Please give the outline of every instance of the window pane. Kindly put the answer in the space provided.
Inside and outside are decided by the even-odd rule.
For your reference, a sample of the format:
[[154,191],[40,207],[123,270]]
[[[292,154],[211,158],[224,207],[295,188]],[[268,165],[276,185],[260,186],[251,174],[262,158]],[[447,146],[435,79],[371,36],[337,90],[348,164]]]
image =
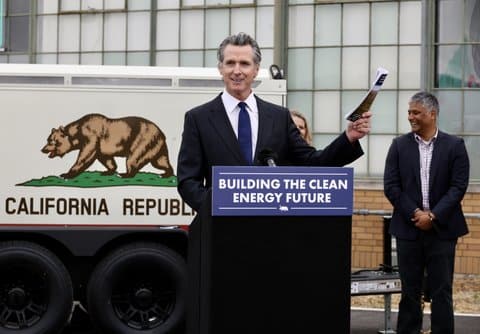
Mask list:
[[206,27],[205,48],[217,48],[224,38],[228,35],[229,29],[229,11],[226,9],[222,9],[218,10],[207,10],[206,15]]
[[56,64],[57,62],[57,55],[55,54],[38,54],[40,55],[36,55],[36,63],[41,64]]
[[352,163],[345,166],[349,167],[353,167],[354,169],[354,175],[355,177],[360,176],[364,176],[368,175],[368,162],[370,154],[369,151],[369,147],[368,143],[370,140],[369,135],[364,137],[359,141],[363,149],[365,154],[361,157]]
[[11,0],[9,1],[8,2],[8,13],[11,14],[28,14],[30,11],[30,0],[17,0],[13,1]]
[[9,18],[9,43],[8,47],[9,51],[27,51],[29,46],[29,16],[15,16]]
[[371,133],[395,133],[397,128],[397,123],[396,125],[397,117],[396,118],[397,110],[397,95],[396,91],[389,91],[381,90],[377,95],[371,107],[371,111],[373,115],[373,120],[371,123]]
[[204,0],[206,1],[206,5],[208,6],[217,5],[221,5],[219,4],[224,5],[229,4],[229,0]]
[[61,2],[61,11],[71,11],[80,10],[80,0],[60,0]]
[[150,62],[149,55],[149,53],[145,52],[128,52],[127,55],[127,65],[146,66],[148,66]]
[[203,52],[201,51],[182,51],[184,52],[180,52],[180,66],[201,67],[203,66]]
[[415,91],[399,91],[398,98],[398,111],[397,116],[398,128],[398,132],[401,134],[407,133],[411,131],[411,127],[408,118],[409,101],[412,96],[417,92]]
[[270,65],[273,64],[274,60],[273,55],[273,50],[271,49],[266,49],[264,48],[261,50],[262,54],[262,59],[261,68],[269,68]]
[[122,13],[114,13],[110,14],[105,15],[104,39],[104,50],[109,51],[122,50],[126,50],[126,14]]
[[421,43],[421,1],[415,2],[400,2],[400,44],[415,43]]
[[[305,4],[314,2],[315,0],[289,0],[289,3],[292,4]],[[325,0],[317,0],[318,1],[320,2],[323,1]]]
[[314,138],[314,146],[318,149],[322,149],[331,143],[338,135],[334,134],[336,135],[315,135]]
[[27,55],[10,55],[8,63],[13,63],[24,64],[29,63],[29,56]]
[[447,132],[456,133],[462,132],[462,114],[461,110],[462,104],[462,91],[437,91],[436,95],[438,99],[440,111],[439,116],[439,127]]
[[465,45],[465,69],[464,82],[464,86],[472,88],[480,88],[480,45]]
[[[254,4],[255,0],[230,0],[232,4]],[[213,1],[217,2],[214,0],[210,0],[208,1]]]
[[288,43],[290,47],[303,46],[309,46],[313,45],[313,6],[294,6],[290,7],[289,14],[289,22]]
[[80,64],[91,65],[102,65],[102,54],[100,53],[82,53],[80,56],[81,59]]
[[[150,14],[147,12],[129,12],[128,15],[128,21],[127,28],[128,26],[127,37],[127,50],[148,50],[150,45]],[[128,63],[128,56],[127,61]]]
[[182,0],[182,2],[181,2],[183,7],[194,6],[199,6],[204,5],[204,0]]
[[480,108],[479,110],[480,102],[480,90],[469,90],[464,92],[464,128],[465,132],[479,132],[480,126]]
[[58,0],[37,0],[37,13],[40,14],[53,13],[57,13],[58,11]]
[[142,9],[150,10],[151,6],[151,0],[128,0],[128,9],[131,10],[144,10]]
[[340,93],[337,91],[330,91],[328,92],[315,92],[314,111],[314,123],[312,128],[315,132],[334,133],[340,132],[340,117],[341,119],[340,110]]
[[84,10],[102,10],[103,8],[103,1],[101,0],[82,0],[81,3],[81,9]]
[[179,11],[163,11],[157,13],[157,37],[156,46],[157,50],[178,49],[179,45]]
[[257,41],[261,48],[269,47],[273,48],[274,44],[274,22],[273,7],[261,7],[256,10],[257,14],[256,21],[256,34],[254,35]]
[[[287,103],[288,108],[292,110],[296,110],[303,114],[308,120],[312,120],[312,109],[313,111],[312,102],[312,92],[293,92],[288,94]],[[311,132],[313,130],[313,125],[311,121],[309,124]]]
[[343,45],[364,45],[369,43],[369,24],[370,20],[369,13],[369,4],[356,4],[350,5],[344,4],[343,21]]
[[316,7],[315,37],[315,44],[320,46],[321,45],[340,45],[341,39],[341,5],[322,5]]
[[371,8],[372,14],[372,40],[372,44],[397,44],[398,18],[398,6],[396,2],[391,2],[389,3],[373,3]]
[[195,10],[187,10],[181,12],[181,37],[180,44],[182,49],[188,49],[203,48],[204,43],[203,40],[204,24],[204,20],[203,11]]
[[37,52],[57,52],[57,16],[39,16],[37,19]]
[[467,41],[474,42],[480,42],[480,2],[475,0],[467,0],[466,7],[466,29]]
[[463,31],[464,33],[463,22],[464,10],[463,1],[453,0],[440,0],[438,4],[438,41],[441,43],[457,43],[463,41]]
[[75,64],[73,65],[79,64],[79,54],[77,53],[73,54],[69,53],[70,54],[59,54],[58,57],[58,64]]
[[5,20],[6,21],[4,16],[5,14],[4,7],[5,5],[3,1],[4,0],[0,1],[0,53],[5,50],[6,45],[5,44],[5,36],[4,34],[6,22],[5,24]]
[[[61,15],[59,21],[59,51],[79,51],[80,24],[80,15]],[[75,63],[78,63],[78,59],[77,59]]]
[[82,31],[81,36],[81,47],[82,51],[100,51],[102,48],[103,19],[102,15],[96,14],[92,15],[82,15],[81,20],[81,27]]
[[342,111],[341,110],[342,119],[341,117],[342,122],[341,126],[342,128],[346,126],[347,122],[345,119],[345,115],[346,115],[351,112],[354,108],[356,108],[360,101],[362,100],[366,93],[366,91],[342,91],[341,95]]
[[342,71],[342,82],[343,88],[352,89],[369,89],[368,74],[369,70],[368,53],[368,48],[364,47],[347,47],[343,48]]
[[321,48],[315,50],[315,89],[340,89],[340,48]]
[[291,49],[288,56],[289,61],[288,78],[287,82],[288,84],[288,89],[312,89],[313,85],[313,80],[312,76],[313,70],[312,68],[313,64],[313,49]]
[[389,73],[383,84],[382,89],[397,88],[397,47],[388,47],[371,47],[371,71],[370,82],[373,82],[376,76],[376,71],[378,67],[383,67],[389,71]]
[[[231,10],[231,33],[234,34],[240,32],[244,32],[252,36],[255,36],[255,10],[252,8],[235,8]],[[262,47],[262,45],[259,46]]]
[[217,67],[217,62],[218,64],[217,57],[217,50],[208,50],[204,52],[204,54],[205,60],[204,58],[205,63],[205,67]]
[[452,46],[439,46],[437,49],[437,81],[436,86],[441,88],[458,87],[462,87],[463,69],[464,52],[464,48],[459,45],[454,45]]
[[160,9],[175,9],[180,7],[180,3],[179,5],[180,0],[157,0],[157,8]]
[[470,175],[471,179],[476,179],[476,180],[480,179],[480,150],[477,148],[480,147],[480,136],[464,136],[464,138],[470,162]]
[[159,66],[178,66],[178,52],[157,52],[156,59],[156,65]]
[[385,164],[385,159],[387,155],[390,146],[394,137],[395,136],[389,135],[369,135],[369,141],[368,139],[369,149],[368,148],[369,153],[368,157],[369,163],[369,176],[382,177],[384,172]]
[[105,5],[105,9],[125,9],[125,0],[104,0]]
[[416,89],[420,87],[420,61],[421,57],[420,53],[420,47],[414,46],[400,46],[399,63],[399,88]]
[[108,52],[104,53],[104,65],[125,65],[126,63],[126,56],[124,52],[115,52],[117,53],[111,52]]

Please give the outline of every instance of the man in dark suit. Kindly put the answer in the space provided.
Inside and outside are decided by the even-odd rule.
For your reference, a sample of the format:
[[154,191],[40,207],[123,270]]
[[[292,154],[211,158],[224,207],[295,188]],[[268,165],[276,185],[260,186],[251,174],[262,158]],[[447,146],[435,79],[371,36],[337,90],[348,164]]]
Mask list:
[[425,270],[427,275],[427,284],[431,302],[431,327],[433,334],[454,333],[454,320],[452,294],[455,254],[457,238],[468,233],[468,230],[461,206],[461,202],[468,186],[469,178],[469,160],[463,139],[448,134],[438,130],[437,123],[439,112],[439,105],[435,96],[426,92],[418,92],[410,99],[408,117],[412,131],[393,140],[387,155],[384,176],[384,192],[394,209],[389,232],[395,236],[402,289],[397,326],[397,334],[420,333],[422,324],[422,286]]
[[[267,102],[254,95],[252,84],[259,71],[261,55],[257,42],[247,34],[241,33],[227,37],[221,44],[218,51],[218,67],[225,85],[224,91],[211,101],[187,112],[185,116],[183,136],[178,158],[177,174],[178,180],[178,190],[183,199],[195,210],[199,210],[211,185],[211,166],[216,165],[238,165],[263,164],[258,159],[260,150],[268,148],[277,155],[276,164],[284,165],[342,166],[352,162],[361,156],[363,152],[358,140],[369,133],[371,112],[367,112],[356,122],[348,124],[347,130],[325,148],[317,151],[303,140],[287,109]],[[252,155],[249,159],[243,156],[237,137],[238,133],[239,102],[245,102],[247,111],[250,116]]]
[[[255,40],[247,34],[241,33],[228,37],[220,44],[218,52],[218,68],[223,78],[225,87],[222,93],[212,100],[187,112],[185,116],[181,147],[179,151],[177,171],[178,190],[184,201],[199,212],[211,186],[211,170],[213,165],[226,166],[237,166],[263,164],[259,159],[259,153],[266,148],[276,153],[276,164],[284,165],[342,166],[356,160],[363,152],[358,140],[370,132],[370,112],[364,113],[363,117],[353,123],[349,123],[347,129],[327,147],[323,150],[318,151],[304,141],[293,121],[288,109],[265,101],[254,95],[252,84],[259,71],[261,58],[260,48]],[[195,333],[199,319],[197,302],[199,288],[197,279],[200,271],[200,237],[201,231],[199,221],[196,217],[190,226],[189,235],[188,268],[190,281],[187,317],[187,333]],[[245,129],[245,123],[240,120],[241,112],[248,113],[247,145],[243,145],[246,136],[239,136]]]

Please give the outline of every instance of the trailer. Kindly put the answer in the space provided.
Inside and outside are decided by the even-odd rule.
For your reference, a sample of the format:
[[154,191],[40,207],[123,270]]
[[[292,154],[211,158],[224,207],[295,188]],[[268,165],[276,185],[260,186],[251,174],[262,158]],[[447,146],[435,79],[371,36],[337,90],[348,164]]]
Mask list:
[[[185,305],[186,259],[188,225],[196,214],[177,194],[175,172],[183,125],[184,112],[215,97],[224,88],[217,68],[7,64],[0,64],[0,127],[2,170],[0,177],[0,333],[47,334],[59,333],[69,322],[76,306],[86,311],[99,331],[107,333],[137,334],[170,333],[183,324]],[[269,101],[282,105],[286,104],[286,80],[273,80],[268,70],[261,70],[254,84],[256,94]]]

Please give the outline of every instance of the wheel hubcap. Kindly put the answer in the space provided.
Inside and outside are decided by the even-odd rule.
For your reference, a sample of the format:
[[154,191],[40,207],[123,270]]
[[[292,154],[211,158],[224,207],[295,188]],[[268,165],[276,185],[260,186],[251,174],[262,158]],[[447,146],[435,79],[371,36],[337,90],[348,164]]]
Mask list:
[[25,292],[22,288],[16,287],[8,291],[6,301],[7,305],[12,308],[17,310],[21,309],[26,306],[27,302],[27,296]]
[[146,309],[148,308],[152,305],[153,301],[153,295],[152,291],[146,288],[142,288],[135,292],[134,296],[136,305],[138,305],[138,307],[142,309]]

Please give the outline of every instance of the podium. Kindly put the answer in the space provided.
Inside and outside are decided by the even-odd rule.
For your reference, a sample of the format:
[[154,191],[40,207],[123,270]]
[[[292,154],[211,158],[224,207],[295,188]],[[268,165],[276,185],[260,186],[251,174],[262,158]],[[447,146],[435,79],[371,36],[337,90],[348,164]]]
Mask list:
[[[198,293],[190,301],[190,313],[187,317],[187,334],[320,333],[331,327],[337,333],[350,333],[350,323],[351,227],[353,175],[352,168],[294,167],[214,167],[212,192],[192,226],[192,241],[189,261],[191,282]],[[266,180],[262,184],[253,180]]]

